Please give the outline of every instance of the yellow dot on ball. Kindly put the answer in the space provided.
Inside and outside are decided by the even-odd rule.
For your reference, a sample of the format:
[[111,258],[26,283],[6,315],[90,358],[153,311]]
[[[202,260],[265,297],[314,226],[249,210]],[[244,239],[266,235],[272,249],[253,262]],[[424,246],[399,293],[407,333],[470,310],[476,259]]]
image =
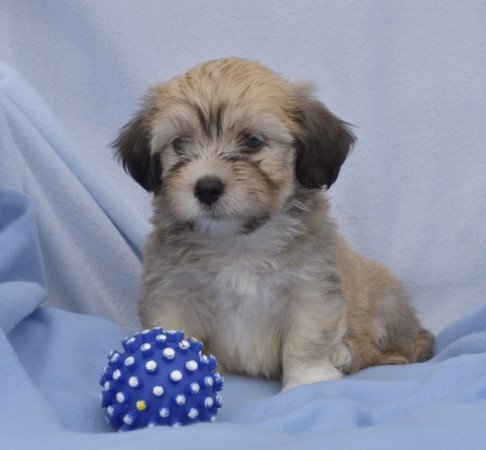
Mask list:
[[138,411],[142,411],[146,409],[147,407],[146,402],[144,400],[140,400],[136,402],[136,407]]

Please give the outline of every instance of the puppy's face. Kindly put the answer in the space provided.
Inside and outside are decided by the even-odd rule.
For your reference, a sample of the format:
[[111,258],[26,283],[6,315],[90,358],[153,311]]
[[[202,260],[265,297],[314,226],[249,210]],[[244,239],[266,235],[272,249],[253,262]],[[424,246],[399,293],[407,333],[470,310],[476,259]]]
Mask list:
[[353,136],[343,123],[312,98],[307,87],[286,82],[267,69],[255,63],[239,59],[223,59],[197,66],[187,73],[152,89],[147,98],[143,109],[124,129],[114,144],[125,168],[147,191],[153,191],[167,221],[208,234],[250,233],[284,208],[298,188],[316,189],[333,184],[353,141]]

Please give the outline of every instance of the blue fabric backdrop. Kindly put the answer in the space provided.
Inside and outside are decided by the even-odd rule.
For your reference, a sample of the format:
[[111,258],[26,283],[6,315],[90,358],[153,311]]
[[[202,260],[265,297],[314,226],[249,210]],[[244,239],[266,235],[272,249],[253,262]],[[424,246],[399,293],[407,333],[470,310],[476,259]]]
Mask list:
[[[323,2],[311,1],[229,2],[23,1],[4,0],[0,5],[0,355],[0,448],[70,448],[169,446],[184,448],[335,448],[484,448],[486,437],[486,235],[483,224],[486,218],[486,128],[483,123],[486,112],[486,5],[482,2]],[[438,334],[436,356],[429,363],[399,367],[376,367],[341,380],[302,387],[280,395],[278,382],[227,376],[219,422],[180,429],[159,428],[127,433],[111,433],[98,406],[98,381],[107,354],[126,334],[139,329],[135,304],[141,268],[141,245],[149,229],[150,197],[119,169],[108,146],[137,107],[139,98],[150,84],[166,79],[205,59],[236,55],[259,60],[289,78],[315,81],[319,97],[337,114],[354,125],[359,141],[332,190],[333,212],[344,233],[356,249],[390,266],[407,284],[423,322]]]

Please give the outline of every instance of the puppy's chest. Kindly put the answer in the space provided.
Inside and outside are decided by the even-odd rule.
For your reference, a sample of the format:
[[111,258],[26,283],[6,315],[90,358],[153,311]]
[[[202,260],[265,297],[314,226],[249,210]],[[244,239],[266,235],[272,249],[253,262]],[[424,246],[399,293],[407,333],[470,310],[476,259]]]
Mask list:
[[281,287],[285,278],[282,274],[260,273],[252,267],[248,267],[248,264],[235,262],[219,270],[214,276],[212,286],[215,292],[215,306],[224,317],[228,318],[228,316],[237,315],[240,321],[259,313],[263,314],[274,306],[279,299]]
[[235,263],[225,268],[215,275],[212,284],[215,294],[212,305],[216,316],[218,325],[212,337],[215,348],[227,370],[258,375],[275,376],[278,370],[276,358],[281,344],[281,335],[280,331],[287,302],[284,292],[285,276],[281,274],[260,274],[242,264]]
[[230,294],[237,297],[246,302],[253,303],[259,297],[264,297],[268,302],[275,295],[275,288],[282,284],[284,277],[280,274],[273,274],[266,272],[260,272],[256,268],[250,267],[251,263],[245,261],[232,263],[220,269],[214,276],[213,285],[220,294],[225,295]]

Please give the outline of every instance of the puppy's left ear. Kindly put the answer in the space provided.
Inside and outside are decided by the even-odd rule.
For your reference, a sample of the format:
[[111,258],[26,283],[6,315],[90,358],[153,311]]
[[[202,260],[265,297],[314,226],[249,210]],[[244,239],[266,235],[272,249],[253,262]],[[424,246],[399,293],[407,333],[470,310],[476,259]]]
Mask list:
[[159,153],[152,154],[150,145],[151,133],[149,124],[150,118],[150,108],[147,106],[141,111],[129,122],[123,127],[118,137],[112,144],[118,158],[121,162],[124,168],[142,187],[148,191],[157,193],[161,186],[161,177],[162,169]]
[[325,185],[328,189],[337,179],[341,166],[355,142],[355,137],[345,122],[335,116],[321,103],[312,97],[308,89],[302,89],[294,98],[294,119],[297,123],[298,129],[294,136],[297,150],[296,165],[296,175],[299,182],[305,187],[312,189],[321,188]]

